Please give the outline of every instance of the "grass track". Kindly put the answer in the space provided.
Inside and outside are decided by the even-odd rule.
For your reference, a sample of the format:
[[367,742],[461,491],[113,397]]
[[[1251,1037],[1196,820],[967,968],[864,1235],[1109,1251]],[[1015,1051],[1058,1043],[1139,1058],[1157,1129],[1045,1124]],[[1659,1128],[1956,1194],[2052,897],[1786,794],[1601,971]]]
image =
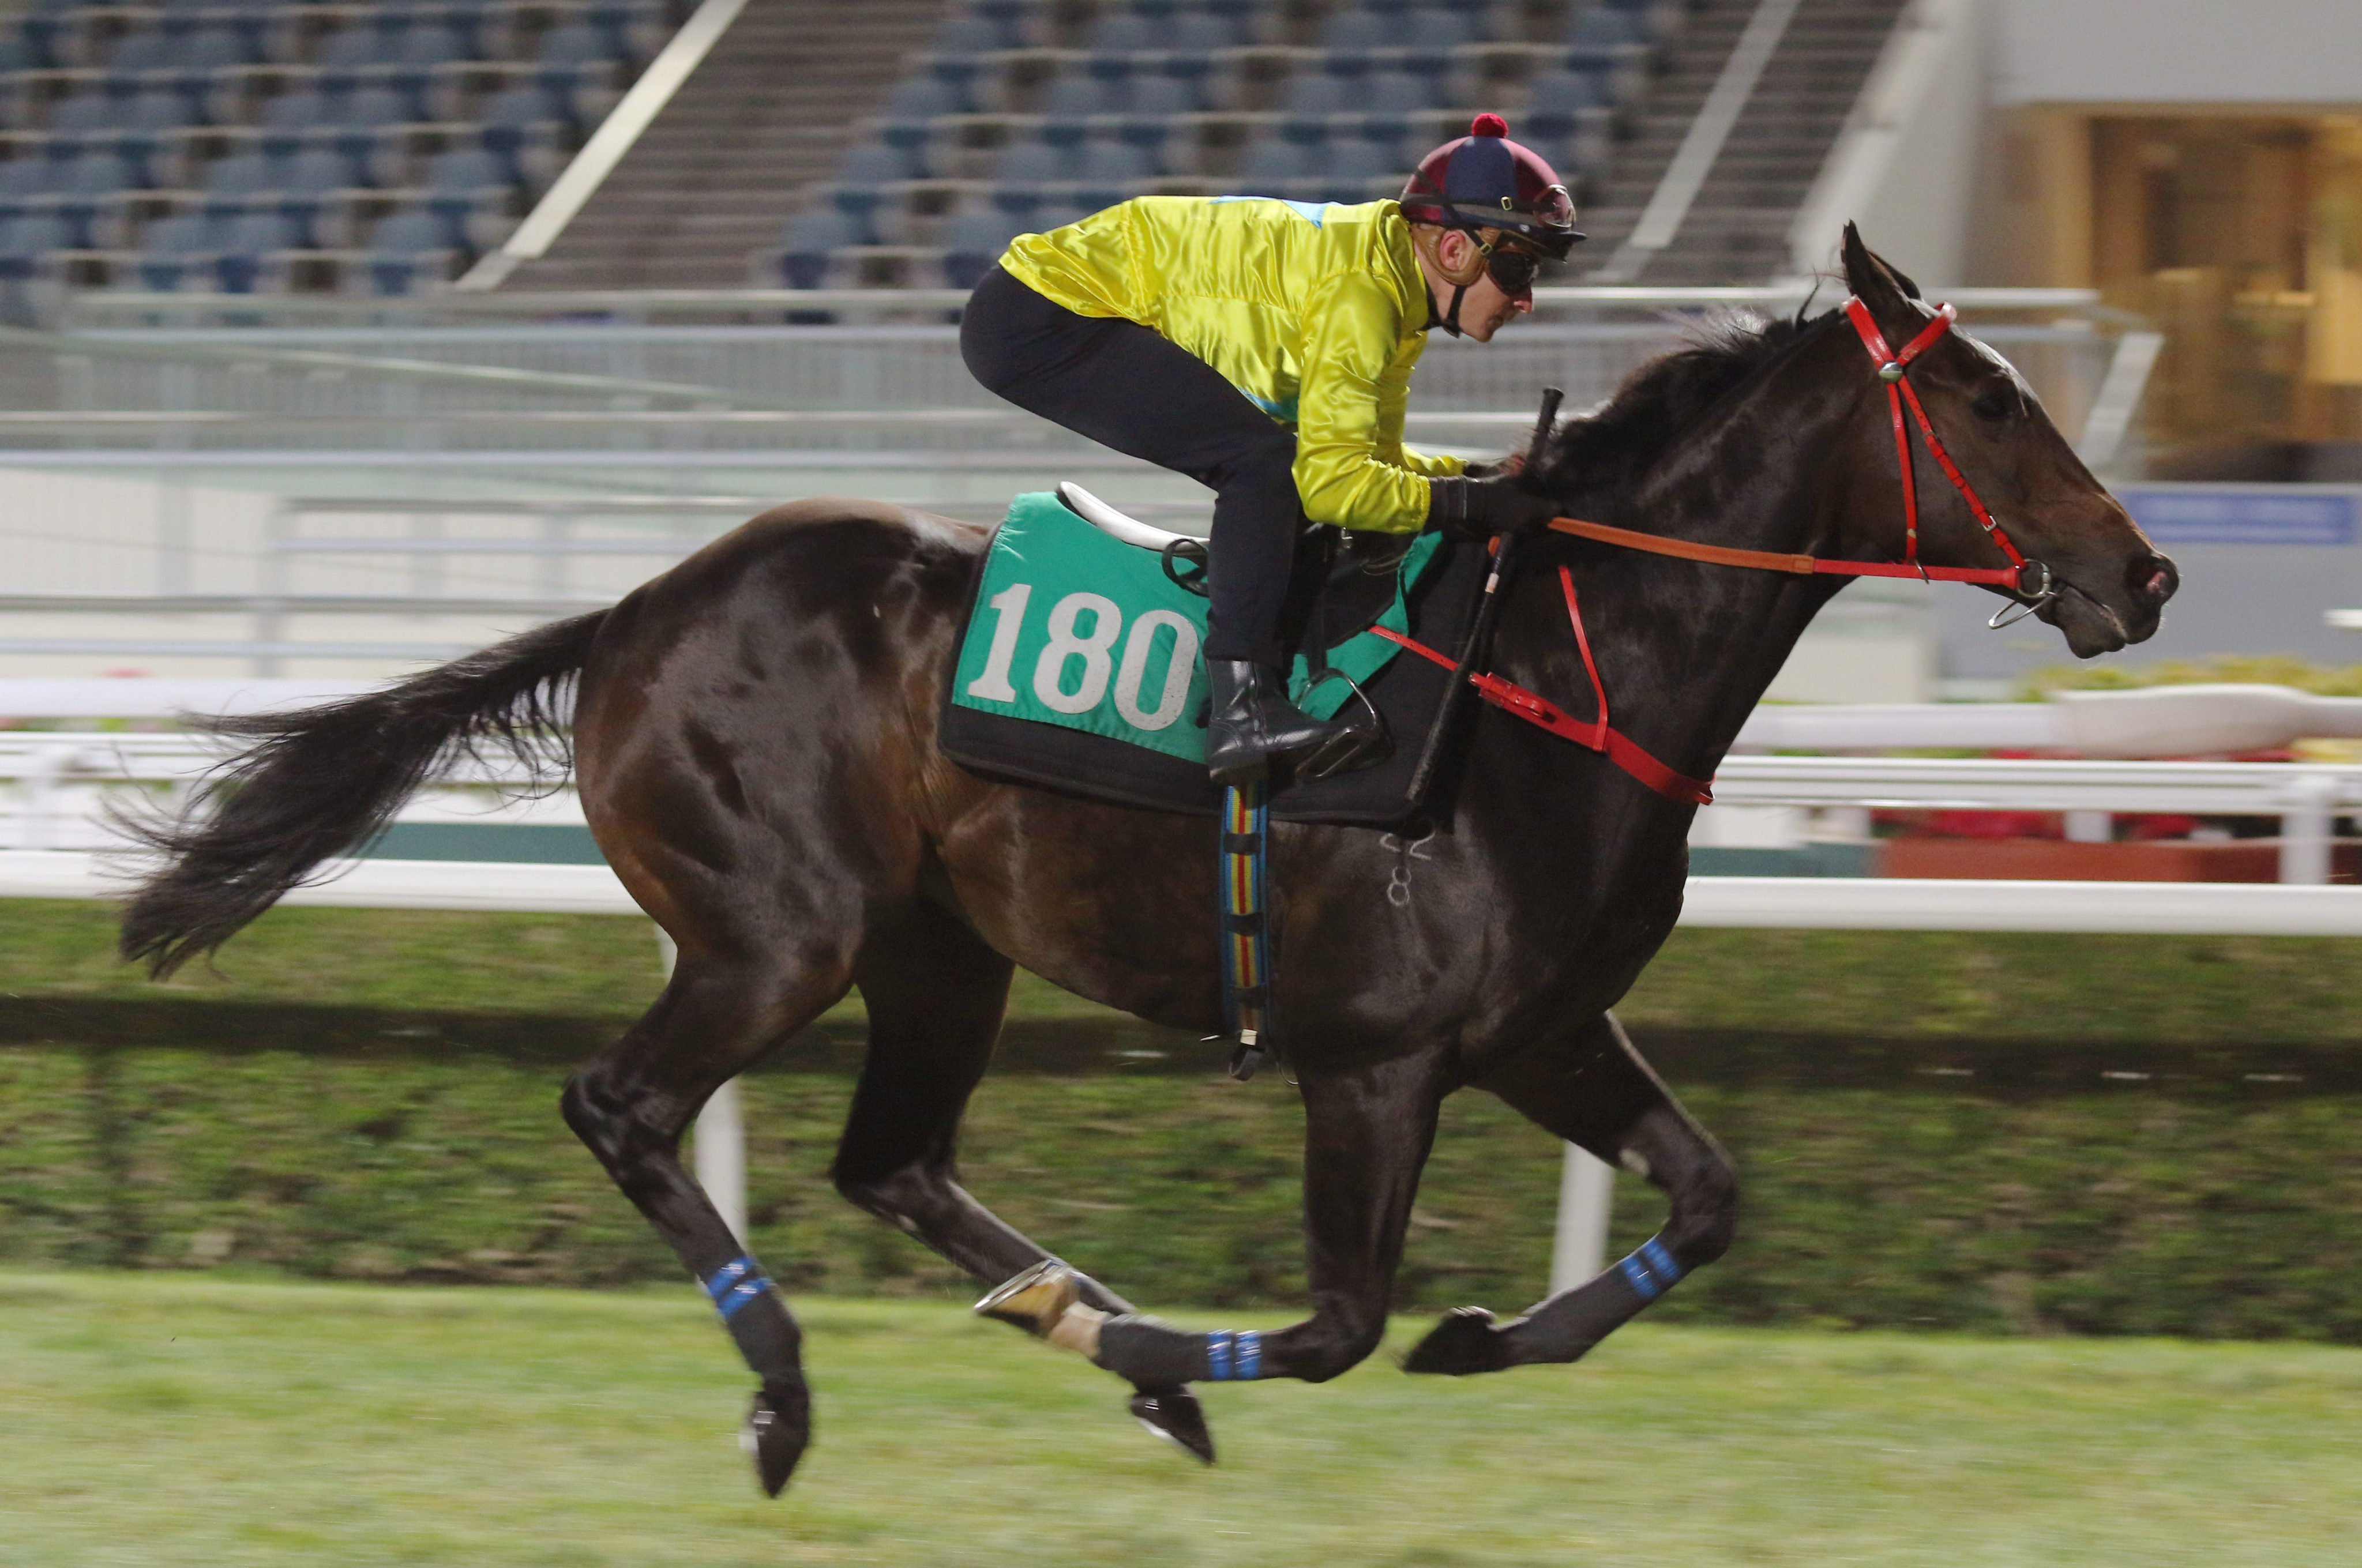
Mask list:
[[[760,1501],[732,1439],[748,1383],[694,1293],[368,1288],[133,1275],[0,1273],[0,1564],[627,1564],[1281,1565],[1910,1565],[2353,1564],[2362,1503],[2362,1352],[2318,1347],[1946,1338],[1635,1328],[1579,1366],[1458,1382],[1405,1378],[1384,1355],[1330,1386],[1215,1387],[1206,1395],[1227,1463],[1206,1472],[1136,1431],[1104,1374],[942,1305],[800,1302],[820,1405],[818,1444],[783,1502]],[[1425,1325],[1400,1322],[1390,1355]]]

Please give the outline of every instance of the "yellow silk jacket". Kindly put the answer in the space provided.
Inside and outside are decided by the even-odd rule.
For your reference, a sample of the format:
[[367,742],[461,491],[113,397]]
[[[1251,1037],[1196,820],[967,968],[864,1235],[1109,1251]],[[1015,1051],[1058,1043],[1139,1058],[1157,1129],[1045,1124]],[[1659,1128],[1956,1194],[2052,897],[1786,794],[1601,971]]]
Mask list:
[[1429,477],[1460,473],[1461,459],[1413,452],[1401,442],[1408,381],[1425,346],[1428,298],[1406,223],[1396,202],[1322,205],[1268,198],[1146,196],[1126,202],[1051,233],[1018,237],[999,262],[1007,272],[1052,301],[1082,315],[1123,317],[1151,328],[1212,367],[1255,404],[1297,433],[1294,475],[1307,515],[1316,522],[1360,530],[1413,532],[1429,515]]

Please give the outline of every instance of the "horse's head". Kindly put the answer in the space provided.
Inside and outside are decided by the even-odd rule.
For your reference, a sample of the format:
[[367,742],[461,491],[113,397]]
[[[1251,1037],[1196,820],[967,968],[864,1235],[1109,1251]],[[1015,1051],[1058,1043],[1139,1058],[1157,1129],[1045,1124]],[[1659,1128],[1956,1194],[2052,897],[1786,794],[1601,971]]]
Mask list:
[[[2056,593],[2035,613],[2061,630],[2073,654],[2087,658],[2145,640],[2156,632],[2163,605],[2178,586],[2178,573],[2070,448],[2026,382],[2003,357],[1957,327],[1935,339],[1909,366],[1908,377],[1939,440],[2001,528],[2027,560],[2047,569]],[[1842,443],[1841,459],[1857,478],[1846,490],[1843,526],[1849,552],[1894,558],[1903,525],[1892,410],[1871,355],[1859,349],[1861,389]],[[1919,558],[1929,565],[1999,566],[2007,558],[1942,471],[1915,426],[1911,431],[1920,511]],[[1842,246],[1847,282],[1890,346],[1899,352],[1937,318],[1911,281],[1867,248],[1850,223]]]

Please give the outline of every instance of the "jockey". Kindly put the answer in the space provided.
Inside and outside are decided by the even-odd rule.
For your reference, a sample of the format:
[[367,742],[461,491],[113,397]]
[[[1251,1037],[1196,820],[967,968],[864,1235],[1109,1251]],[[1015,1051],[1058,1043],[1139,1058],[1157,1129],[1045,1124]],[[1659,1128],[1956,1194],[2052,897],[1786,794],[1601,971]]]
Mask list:
[[1218,783],[1246,782],[1280,761],[1312,778],[1350,765],[1357,738],[1342,722],[1310,719],[1287,700],[1280,622],[1302,519],[1347,529],[1410,534],[1433,525],[1473,538],[1541,526],[1555,510],[1505,472],[1472,475],[1459,458],[1418,453],[1401,443],[1408,381],[1432,326],[1483,343],[1532,305],[1531,286],[1543,259],[1563,259],[1577,235],[1568,190],[1544,159],[1507,138],[1505,120],[1488,113],[1422,160],[1398,201],[1323,205],[1256,197],[1139,197],[1047,234],[1021,236],[975,289],[960,328],[964,360],[980,383],[1006,399],[1107,446],[1188,475],[1216,491],[1209,554],[1209,767]]

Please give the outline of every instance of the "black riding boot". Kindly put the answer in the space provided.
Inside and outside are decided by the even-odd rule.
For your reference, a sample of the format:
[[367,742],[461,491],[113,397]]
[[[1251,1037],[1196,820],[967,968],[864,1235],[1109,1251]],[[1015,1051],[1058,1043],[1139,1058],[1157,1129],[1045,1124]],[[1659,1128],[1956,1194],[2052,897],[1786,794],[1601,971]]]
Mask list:
[[1279,672],[1249,660],[1209,659],[1208,668],[1211,699],[1206,756],[1214,782],[1227,785],[1264,778],[1274,763],[1292,764],[1298,777],[1319,778],[1345,770],[1363,760],[1374,738],[1368,729],[1336,720],[1319,720],[1303,713],[1289,701]]

